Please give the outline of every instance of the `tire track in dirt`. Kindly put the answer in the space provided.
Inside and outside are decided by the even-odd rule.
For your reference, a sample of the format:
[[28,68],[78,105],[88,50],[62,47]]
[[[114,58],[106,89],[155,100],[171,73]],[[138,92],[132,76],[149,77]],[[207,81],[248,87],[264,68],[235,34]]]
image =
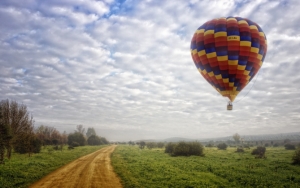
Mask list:
[[97,188],[101,187],[106,188],[122,188],[120,180],[114,172],[111,165],[111,161],[110,156],[116,147],[116,145],[112,145],[104,148],[88,155],[82,157],[60,168],[49,174],[37,182],[30,186],[30,188],[65,188],[84,188],[88,187],[91,188]]

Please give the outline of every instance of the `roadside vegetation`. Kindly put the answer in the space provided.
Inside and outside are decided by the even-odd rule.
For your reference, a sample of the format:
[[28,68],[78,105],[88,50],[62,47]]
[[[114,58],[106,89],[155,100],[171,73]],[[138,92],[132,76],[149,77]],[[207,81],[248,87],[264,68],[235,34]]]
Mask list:
[[102,145],[100,146],[84,146],[71,150],[65,145],[62,150],[53,150],[52,146],[43,147],[40,153],[34,154],[30,157],[26,155],[15,153],[13,153],[10,160],[5,159],[5,165],[0,166],[0,188],[27,187],[31,184],[58,168],[76,159],[105,147],[106,145]]
[[[287,150],[283,147],[249,147],[245,148],[229,147],[225,150],[217,147],[205,147],[204,152],[205,156],[179,156],[175,157],[165,152],[169,145],[168,143],[165,148],[142,149],[137,145],[122,145],[118,146],[112,156],[112,164],[114,169],[121,179],[125,188],[170,187],[248,187],[300,187],[300,166],[291,164],[295,161],[295,164],[300,162],[300,151]],[[238,153],[238,149],[244,149]]]

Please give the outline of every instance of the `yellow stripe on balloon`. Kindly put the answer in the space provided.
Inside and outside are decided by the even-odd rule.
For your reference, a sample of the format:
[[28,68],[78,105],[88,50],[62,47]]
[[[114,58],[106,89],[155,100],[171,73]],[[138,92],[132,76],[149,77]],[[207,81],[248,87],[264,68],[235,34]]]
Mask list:
[[245,70],[246,66],[244,65],[238,65],[237,69],[240,70]]
[[235,35],[233,36],[227,36],[227,41],[240,41],[240,36]]
[[238,65],[238,60],[228,60],[228,64],[231,65]]
[[219,75],[215,75],[216,79],[218,80],[222,79],[222,77],[220,73]]
[[262,60],[262,56],[263,57],[261,54],[257,54],[257,58],[260,60]]
[[206,51],[204,50],[202,50],[198,52],[198,56],[201,56],[206,54]]
[[204,75],[208,74],[207,73],[207,72],[204,68],[204,70],[199,69],[200,72]]
[[197,34],[204,33],[205,29],[201,29],[199,30],[196,31]]
[[215,75],[214,74],[213,71],[212,71],[207,74],[211,77]]
[[209,34],[214,34],[214,30],[207,30],[206,32],[205,30],[204,36],[208,35]]
[[229,82],[229,86],[232,87],[234,86],[234,82]]
[[224,80],[223,78],[223,83],[229,83],[229,78],[225,78]]
[[195,50],[191,50],[191,51],[193,55],[197,54],[197,49],[193,49]]
[[240,41],[240,46],[246,46],[251,47],[251,42],[249,41]]
[[243,74],[245,75],[249,75],[250,71],[246,70],[245,69]]
[[252,25],[248,27],[250,27],[250,29],[252,29],[258,30],[258,29],[256,25]]
[[248,24],[245,20],[241,20],[237,22],[239,23],[237,24],[247,24],[248,26]]
[[251,47],[251,52],[258,53],[259,52],[259,48],[253,47]]
[[207,58],[212,58],[217,56],[216,52],[213,52],[206,54]]
[[215,38],[223,36],[227,36],[227,32],[216,32],[218,33],[214,33],[214,36]]
[[225,56],[217,56],[217,60],[220,61],[227,61],[228,60],[228,56],[227,55]]
[[233,20],[234,21],[238,21],[234,18],[228,18],[227,21]]

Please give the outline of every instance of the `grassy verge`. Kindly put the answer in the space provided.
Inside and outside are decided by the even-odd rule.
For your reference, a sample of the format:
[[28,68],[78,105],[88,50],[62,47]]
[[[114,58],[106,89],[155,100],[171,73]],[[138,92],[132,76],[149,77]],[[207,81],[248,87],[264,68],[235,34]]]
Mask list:
[[188,157],[171,157],[161,149],[154,149],[150,150],[146,149],[142,150],[135,146],[118,146],[112,156],[112,163],[116,172],[120,177],[125,188],[142,188],[153,187],[157,188],[168,187],[177,188],[228,187],[300,187],[300,166],[295,166],[291,165],[291,159],[294,151],[289,151],[282,148],[267,148],[266,155],[267,159],[255,159],[251,152],[253,148],[248,150],[244,153],[236,153],[236,148],[229,148],[226,150],[219,150],[215,148],[205,148],[205,157],[198,157],[194,156]]
[[13,153],[11,160],[6,160],[4,165],[0,165],[0,188],[27,187],[44,176],[58,168],[76,159],[93,152],[99,150],[105,146],[87,146],[77,147],[72,150],[68,150],[66,145],[62,151],[53,151],[50,147],[42,149],[41,153],[34,154],[30,157],[24,154],[24,155]]

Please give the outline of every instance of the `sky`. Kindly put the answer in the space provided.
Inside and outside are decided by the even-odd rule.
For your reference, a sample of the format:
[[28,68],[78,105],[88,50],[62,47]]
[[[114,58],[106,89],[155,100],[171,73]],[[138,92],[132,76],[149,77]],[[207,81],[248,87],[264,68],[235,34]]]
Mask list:
[[[173,137],[180,137],[198,139],[228,136],[238,133],[242,135],[274,134],[300,131],[300,65],[299,61],[300,51],[300,0],[180,0],[176,1],[146,0],[51,0],[47,1],[37,0],[0,0],[0,100],[10,99],[26,105],[34,119],[36,127],[43,125],[54,127],[60,131],[73,132],[80,123],[86,128],[94,127],[98,135],[106,137],[109,141],[124,141],[146,139],[163,139]],[[247,18],[259,24],[266,35],[268,43],[268,51],[262,67],[256,76],[240,93],[233,104],[233,111],[226,111],[227,99],[223,97],[205,80],[197,70],[190,54],[190,43],[193,35],[199,26],[209,20],[229,16],[237,16]]]

